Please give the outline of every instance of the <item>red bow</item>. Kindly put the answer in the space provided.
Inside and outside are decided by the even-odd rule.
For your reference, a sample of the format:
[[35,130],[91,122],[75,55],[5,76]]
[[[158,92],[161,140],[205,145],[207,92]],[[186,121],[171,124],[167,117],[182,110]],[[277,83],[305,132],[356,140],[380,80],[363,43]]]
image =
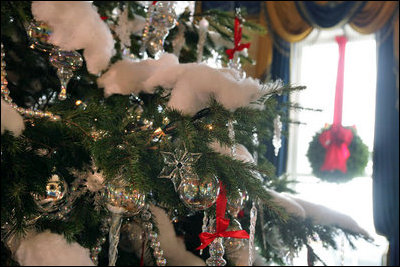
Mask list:
[[212,233],[204,232],[199,234],[200,242],[201,240],[202,245],[195,249],[198,250],[203,249],[207,247],[215,238],[220,237],[231,237],[236,238],[247,239],[250,237],[245,230],[231,231],[226,231],[229,225],[229,219],[225,219],[225,214],[227,201],[226,196],[226,192],[225,185],[224,187],[220,181],[220,191],[217,199],[216,208],[216,232]]
[[331,129],[325,131],[320,135],[319,140],[322,146],[326,149],[325,158],[324,164],[320,168],[321,171],[328,171],[339,170],[344,173],[348,172],[347,171],[346,162],[350,156],[350,152],[348,147],[352,140],[353,136],[352,131],[349,129],[344,128],[340,125],[333,125]]
[[226,50],[226,54],[227,54],[229,59],[233,59],[235,51],[241,51],[245,48],[249,48],[251,43],[241,44],[240,43],[242,36],[242,29],[240,25],[240,21],[236,16],[235,20],[234,27],[234,48],[232,49],[228,49]]

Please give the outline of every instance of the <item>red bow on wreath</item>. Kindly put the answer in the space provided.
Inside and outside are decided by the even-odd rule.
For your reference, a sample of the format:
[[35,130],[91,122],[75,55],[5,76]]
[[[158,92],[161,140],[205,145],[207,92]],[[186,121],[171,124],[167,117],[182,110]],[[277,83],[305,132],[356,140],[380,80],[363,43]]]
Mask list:
[[234,48],[232,49],[228,49],[226,50],[226,54],[227,54],[229,59],[233,59],[235,51],[241,51],[245,48],[249,48],[250,47],[250,43],[242,44],[240,44],[242,37],[242,29],[240,25],[240,20],[236,16],[234,24]]
[[326,150],[325,156],[325,160],[323,164],[320,169],[322,171],[328,171],[339,170],[344,173],[348,172],[347,171],[346,163],[348,158],[350,157],[350,152],[348,147],[352,140],[353,136],[352,131],[349,129],[344,128],[340,125],[333,125],[330,129],[323,132],[319,137],[319,141]]
[[206,248],[215,238],[220,237],[231,237],[235,238],[248,239],[249,237],[248,233],[244,230],[232,231],[226,231],[229,225],[229,219],[225,219],[226,204],[227,204],[226,192],[225,185],[224,187],[220,181],[220,191],[217,199],[216,206],[216,232],[214,233],[205,232],[198,234],[202,245],[195,249],[198,250]]

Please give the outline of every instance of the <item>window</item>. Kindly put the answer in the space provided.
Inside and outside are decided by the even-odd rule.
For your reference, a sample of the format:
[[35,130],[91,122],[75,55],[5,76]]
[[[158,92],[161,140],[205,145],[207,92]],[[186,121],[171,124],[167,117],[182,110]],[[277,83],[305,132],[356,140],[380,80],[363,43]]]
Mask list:
[[[332,124],[333,118],[338,58],[338,46],[334,37],[343,33],[343,29],[320,31],[315,30],[305,41],[293,45],[291,63],[291,84],[304,85],[308,88],[291,96],[291,101],[297,103],[306,108],[321,109],[321,112],[311,111],[299,111],[290,113],[292,120],[301,122],[300,126],[291,123],[289,131],[288,166],[287,171],[291,178],[300,182],[294,187],[299,197],[311,202],[320,204],[350,216],[374,237],[376,246],[363,240],[358,240],[354,243],[358,248],[353,252],[345,240],[340,237],[337,241],[339,251],[329,251],[319,248],[319,244],[311,244],[317,254],[327,265],[382,265],[382,257],[387,249],[386,238],[376,235],[373,222],[372,179],[372,156],[374,128],[376,79],[376,45],[374,35],[361,35],[353,31],[350,27],[346,27],[346,34],[349,40],[346,46],[345,57],[345,67],[342,126],[351,126],[355,125],[359,136],[368,147],[370,152],[370,157],[364,177],[357,177],[347,183],[339,184],[324,182],[317,178],[312,176],[312,171],[306,154],[312,137],[326,124]],[[293,263],[301,265],[306,264],[306,253],[304,250]]]

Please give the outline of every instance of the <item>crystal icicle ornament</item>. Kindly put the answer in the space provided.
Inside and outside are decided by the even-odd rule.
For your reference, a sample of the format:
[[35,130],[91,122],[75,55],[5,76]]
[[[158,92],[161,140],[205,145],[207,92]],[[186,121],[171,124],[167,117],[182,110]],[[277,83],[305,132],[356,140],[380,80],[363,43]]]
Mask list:
[[173,28],[176,24],[177,16],[175,12],[175,5],[174,1],[153,1],[148,10],[148,14],[142,38],[142,46],[140,52],[145,59],[146,55],[146,48],[152,54],[155,59],[158,59],[164,51],[163,47],[165,38],[169,34],[169,30]]
[[[231,120],[229,120],[228,123],[228,135],[231,141],[234,143],[235,143],[235,139],[234,124],[233,126],[234,122]],[[233,144],[231,148],[231,155],[234,159],[236,156],[236,146],[237,145]]]
[[278,116],[274,119],[274,134],[272,142],[273,143],[275,156],[278,156],[279,150],[281,146],[281,137],[282,127],[282,123],[280,119],[280,115],[276,115]]
[[249,251],[248,266],[252,266],[253,265],[254,257],[254,241],[255,229],[257,217],[257,210],[255,202],[253,201],[252,207],[250,213],[250,227],[249,246]]
[[199,23],[199,39],[197,45],[197,61],[198,63],[202,61],[203,56],[203,52],[204,46],[206,40],[209,23],[205,18],[202,18]]
[[[208,220],[207,211],[204,211],[204,214],[202,228],[202,232],[206,232],[207,230],[207,226]],[[199,252],[200,256],[201,254],[202,256],[203,250],[202,248]]]
[[109,233],[109,266],[115,266],[116,261],[117,259],[118,249],[118,245],[120,237],[120,230],[122,222],[122,214],[114,213],[112,213],[111,219],[111,223]]
[[118,245],[120,237],[120,231],[122,220],[122,216],[131,216],[136,215],[144,208],[145,204],[145,195],[140,193],[125,181],[121,179],[117,179],[111,183],[107,184],[105,195],[108,210],[111,212],[111,222],[109,234],[109,266],[115,266],[116,260],[117,259]]
[[[175,191],[176,191],[180,188],[180,184],[183,178],[187,176],[192,176],[194,172],[193,166],[201,156],[201,153],[189,153],[185,147],[183,151],[179,149],[175,149],[175,153],[167,152],[160,152],[164,159],[164,163],[166,164],[159,175],[159,178],[164,178],[171,179],[174,185]],[[179,181],[179,187],[176,186]]]
[[54,49],[50,54],[50,59],[49,57],[50,62],[57,70],[57,75],[60,80],[61,86],[61,90],[58,96],[58,100],[66,100],[66,93],[67,85],[69,81],[73,76],[73,72],[82,66],[83,62],[82,56],[78,52],[74,51],[65,51],[58,49]]

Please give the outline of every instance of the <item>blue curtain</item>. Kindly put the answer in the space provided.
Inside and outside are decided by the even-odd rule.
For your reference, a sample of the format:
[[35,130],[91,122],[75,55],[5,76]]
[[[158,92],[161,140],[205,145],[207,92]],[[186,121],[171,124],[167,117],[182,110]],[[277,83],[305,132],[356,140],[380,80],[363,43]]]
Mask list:
[[[273,58],[272,63],[270,69],[270,79],[275,80],[281,79],[285,83],[283,84],[288,84],[290,80],[290,70],[289,66],[290,58],[290,44],[280,38],[276,35],[274,35],[273,40],[274,40],[273,51]],[[267,147],[267,159],[273,163],[276,169],[276,175],[279,176],[286,172],[287,162],[287,152],[288,148],[287,143],[287,137],[284,135],[282,135],[282,145],[277,156],[275,156],[274,152],[274,148],[272,142],[268,142]],[[277,96],[276,99],[280,107],[283,104],[288,103],[289,99],[288,95]],[[282,131],[287,132],[288,127],[288,123],[282,123]],[[288,115],[288,109],[283,107],[282,111],[284,115]]]
[[366,2],[367,1],[328,1],[328,3],[324,5],[317,4],[313,1],[295,1],[297,9],[303,18],[307,21],[314,27],[323,28],[328,28],[340,26],[345,24],[358,10],[362,9]]
[[377,81],[374,148],[373,161],[373,191],[374,223],[377,232],[387,237],[390,244],[390,249],[389,266],[399,266],[399,105],[399,88],[395,85],[398,78],[398,65],[397,69],[393,53],[393,25],[390,20],[389,23],[380,31],[376,34],[378,59],[377,66],[378,68]]

